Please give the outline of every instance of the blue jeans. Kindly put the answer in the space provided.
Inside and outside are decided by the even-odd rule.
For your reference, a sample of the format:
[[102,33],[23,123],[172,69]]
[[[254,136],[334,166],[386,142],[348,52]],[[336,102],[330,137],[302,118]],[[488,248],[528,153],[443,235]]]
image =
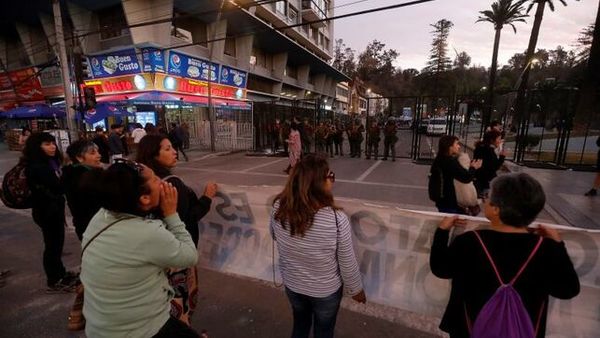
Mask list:
[[286,287],[286,293],[292,307],[294,321],[292,334],[291,338],[308,338],[314,319],[314,338],[330,338],[334,337],[334,331],[337,315],[342,297],[342,287],[337,291],[330,295],[322,298],[317,298],[293,292]]

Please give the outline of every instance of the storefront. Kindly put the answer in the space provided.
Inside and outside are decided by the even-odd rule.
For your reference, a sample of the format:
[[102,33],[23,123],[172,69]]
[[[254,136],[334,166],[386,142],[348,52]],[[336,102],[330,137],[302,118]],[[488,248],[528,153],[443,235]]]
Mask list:
[[[209,106],[213,109],[215,116],[215,137],[218,148],[228,149],[251,148],[252,138],[252,104],[246,98],[247,73],[231,67],[213,63],[186,55],[176,51],[164,52],[156,49],[146,48],[141,50],[141,59],[133,49],[125,50],[108,55],[90,56],[89,62],[93,79],[84,80],[83,88],[94,88],[97,103],[108,103],[123,107],[132,113],[127,122],[150,123],[156,126],[166,128],[172,123],[187,125],[190,131],[191,143],[205,147],[210,146],[210,129]],[[238,140],[243,135],[244,141]]]

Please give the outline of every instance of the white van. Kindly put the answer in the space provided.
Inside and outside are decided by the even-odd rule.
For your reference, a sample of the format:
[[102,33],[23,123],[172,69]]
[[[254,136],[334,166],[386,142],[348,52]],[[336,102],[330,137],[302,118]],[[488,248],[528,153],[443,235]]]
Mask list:
[[442,135],[447,134],[447,121],[446,117],[434,117],[429,120],[427,127],[427,134],[430,135]]

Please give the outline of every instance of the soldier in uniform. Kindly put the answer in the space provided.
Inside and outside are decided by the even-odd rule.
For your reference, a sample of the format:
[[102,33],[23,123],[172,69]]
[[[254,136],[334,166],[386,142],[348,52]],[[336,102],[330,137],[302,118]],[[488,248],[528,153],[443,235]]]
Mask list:
[[329,153],[330,157],[334,158],[333,146],[335,135],[336,129],[334,125],[328,121],[325,125],[326,126],[326,130],[327,132],[325,136],[326,148],[326,153]]
[[317,154],[325,151],[325,140],[327,132],[327,128],[324,124],[323,122],[319,122],[319,123],[315,131],[315,136],[316,150]]
[[377,122],[374,121],[368,131],[366,159],[370,159],[372,154],[376,161],[378,157],[378,148],[380,140],[380,129]]
[[311,145],[313,144],[314,138],[314,128],[313,126],[308,119],[305,119],[304,122],[303,129],[303,133],[301,133],[302,139],[302,148],[303,154],[307,154],[311,152]]
[[336,121],[335,126],[335,131],[333,140],[335,145],[335,155],[343,156],[343,137],[344,129],[342,123],[338,121]]
[[395,121],[389,119],[386,124],[384,128],[384,155],[382,160],[387,160],[389,153],[391,149],[392,161],[395,161],[396,154],[395,149],[395,145],[398,140],[398,138],[396,135],[397,130]]

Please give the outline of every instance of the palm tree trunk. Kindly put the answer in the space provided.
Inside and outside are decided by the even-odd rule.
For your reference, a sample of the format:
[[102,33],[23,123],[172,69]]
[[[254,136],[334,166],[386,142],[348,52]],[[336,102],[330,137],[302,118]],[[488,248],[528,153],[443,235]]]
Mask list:
[[487,115],[483,122],[486,126],[491,122],[493,111],[494,95],[496,74],[497,72],[497,61],[499,49],[499,45],[501,34],[502,28],[496,28],[494,44],[492,62],[490,70],[489,83],[488,88],[489,92],[488,107],[489,107]]
[[[520,130],[519,132],[520,138],[522,141],[526,129],[525,108],[525,92],[527,88],[528,81],[530,70],[530,64],[535,52],[544,12],[546,1],[542,0],[537,2],[536,13],[527,51],[524,68],[521,78],[521,81],[518,88],[515,105],[515,109],[520,125]],[[524,154],[525,146],[524,142],[518,142],[515,156],[515,160],[519,162],[521,161]]]
[[589,59],[588,60],[586,76],[584,77],[579,97],[579,102],[577,108],[577,117],[584,120],[589,119],[591,128],[598,128],[600,124],[596,121],[600,120],[595,116],[600,113],[600,109],[596,108],[600,106],[600,98],[597,93],[600,91],[600,0],[596,19]]
[[595,26],[591,48],[590,55],[588,62],[588,73],[593,79],[591,80],[595,82],[596,86],[600,86],[600,2],[599,0],[597,15],[595,23]]

